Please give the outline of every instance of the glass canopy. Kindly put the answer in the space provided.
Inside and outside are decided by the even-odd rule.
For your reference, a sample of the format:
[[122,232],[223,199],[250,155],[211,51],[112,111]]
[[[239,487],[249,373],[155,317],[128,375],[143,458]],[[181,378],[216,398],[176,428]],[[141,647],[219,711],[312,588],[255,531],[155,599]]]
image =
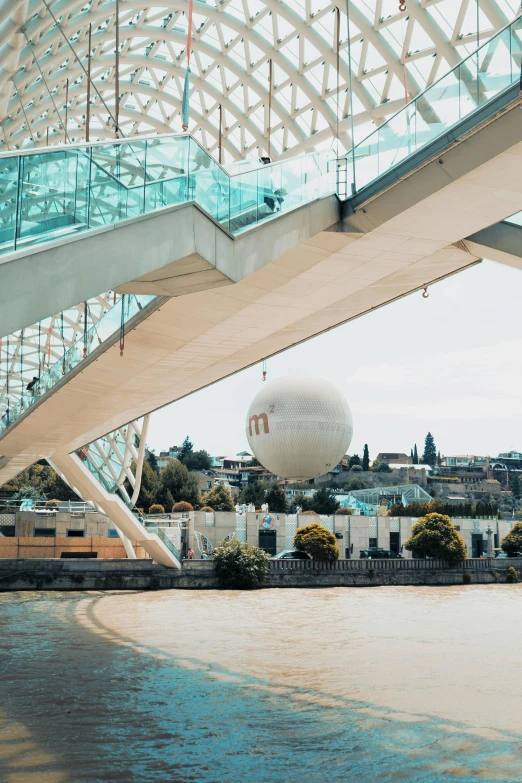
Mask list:
[[[351,147],[352,135],[358,143],[411,99],[443,76],[493,34],[511,22],[521,7],[518,0],[408,0],[406,12],[399,13],[397,0],[228,0],[194,0],[189,132],[216,157],[221,116],[223,162],[266,154],[269,134],[272,158],[333,147],[338,154]],[[116,0],[0,0],[0,46],[10,45],[0,76],[0,150],[86,140],[88,31],[91,24],[91,140],[114,137],[116,106]],[[187,0],[137,3],[119,0],[119,81],[118,100],[120,136],[181,131],[180,111],[187,57]],[[271,112],[268,99],[270,62],[272,66]]]

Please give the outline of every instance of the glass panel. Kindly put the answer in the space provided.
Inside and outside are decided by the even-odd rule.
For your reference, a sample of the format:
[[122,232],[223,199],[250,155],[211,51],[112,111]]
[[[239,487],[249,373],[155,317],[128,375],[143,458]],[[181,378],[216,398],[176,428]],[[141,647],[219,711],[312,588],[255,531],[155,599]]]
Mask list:
[[[74,345],[70,348],[41,375],[38,381],[30,391],[25,390],[21,399],[7,410],[0,421],[0,434],[13,423],[38,400],[51,389],[104,342],[110,338],[113,340],[120,328],[122,319],[122,309],[125,324],[145,306],[156,298],[151,295],[125,295],[94,325],[89,328]],[[13,359],[9,372],[12,374],[23,373],[25,360],[24,349],[22,344],[16,367]],[[33,372],[33,366],[29,365]]]
[[[518,81],[521,67],[522,38],[521,23],[518,18],[509,26],[499,32],[445,76],[433,84],[412,102],[356,146],[346,157],[347,171],[347,192],[349,197],[354,177],[356,189],[359,189],[390,169],[413,152],[437,138],[462,119]],[[355,175],[353,171],[353,159],[355,159]]]

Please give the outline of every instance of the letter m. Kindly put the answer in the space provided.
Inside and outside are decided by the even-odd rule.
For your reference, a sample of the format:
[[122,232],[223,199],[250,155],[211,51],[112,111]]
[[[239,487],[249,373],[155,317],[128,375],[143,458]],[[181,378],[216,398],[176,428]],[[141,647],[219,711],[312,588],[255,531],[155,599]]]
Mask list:
[[249,420],[249,434],[252,435],[252,429],[254,424],[255,432],[258,436],[260,432],[259,422],[262,421],[263,423],[264,434],[269,434],[269,426],[267,414],[263,413],[263,414],[251,416]]

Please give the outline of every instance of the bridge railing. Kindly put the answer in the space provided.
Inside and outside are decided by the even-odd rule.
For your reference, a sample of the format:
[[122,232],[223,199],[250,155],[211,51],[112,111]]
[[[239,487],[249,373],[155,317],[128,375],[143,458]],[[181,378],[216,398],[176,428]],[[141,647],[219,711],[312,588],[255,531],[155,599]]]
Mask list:
[[521,19],[519,15],[514,21],[496,34],[444,76],[430,86],[358,144],[346,155],[346,182],[338,183],[344,192],[338,193],[342,199],[351,195],[392,169],[414,153],[440,137],[461,121],[479,110],[488,103],[519,83],[521,75],[522,39]]
[[522,558],[469,558],[454,566],[443,560],[434,558],[422,559],[400,558],[396,559],[341,559],[331,563],[314,560],[289,559],[269,560],[270,571],[307,571],[311,570],[330,571],[364,571],[375,570],[384,571],[399,570],[414,571],[457,568],[490,570],[495,569],[505,569],[511,565],[518,569],[522,568]]
[[331,153],[313,153],[267,165],[256,164],[254,169],[231,174],[222,166],[188,134],[171,134],[87,144],[80,144],[0,155],[0,254],[19,250],[152,212],[163,207],[194,202],[225,229],[233,234],[304,204],[335,193],[335,160]]

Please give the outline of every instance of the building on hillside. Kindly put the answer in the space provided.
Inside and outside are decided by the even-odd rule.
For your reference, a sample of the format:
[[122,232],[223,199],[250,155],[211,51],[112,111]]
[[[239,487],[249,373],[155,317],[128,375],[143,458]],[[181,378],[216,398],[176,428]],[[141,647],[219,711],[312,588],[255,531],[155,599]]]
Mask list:
[[164,468],[168,463],[169,459],[178,459],[180,454],[181,454],[182,448],[181,446],[172,446],[166,451],[161,451],[157,458],[157,464],[159,469]]
[[475,463],[479,458],[473,455],[456,455],[452,456],[445,456],[442,460],[442,466],[449,467],[469,467],[475,464]]
[[245,465],[238,469],[240,477],[241,485],[243,487],[250,483],[257,481],[262,481],[266,482],[279,481],[278,477],[259,464],[251,466]]
[[285,493],[286,497],[289,502],[293,501],[296,497],[303,496],[301,497],[312,498],[316,490],[316,489],[312,487],[302,487],[297,484],[284,484]]
[[401,465],[399,466],[412,465],[414,460],[411,457],[404,453],[384,452],[386,453],[379,453],[375,459],[373,463],[379,463],[383,462],[387,463],[391,466]]

